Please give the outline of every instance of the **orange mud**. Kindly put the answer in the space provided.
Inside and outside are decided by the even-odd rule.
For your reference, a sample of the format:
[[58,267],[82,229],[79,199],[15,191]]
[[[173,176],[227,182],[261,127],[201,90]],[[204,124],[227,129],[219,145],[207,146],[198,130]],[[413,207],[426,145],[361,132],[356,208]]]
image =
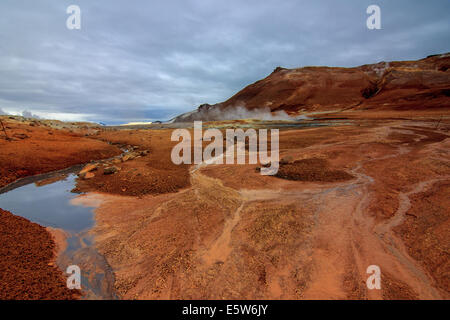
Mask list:
[[[261,176],[255,169],[257,165],[206,165],[175,168],[161,160],[170,157],[170,130],[126,130],[100,133],[101,138],[124,144],[138,145],[151,150],[150,156],[126,162],[120,173],[97,178],[110,180],[113,195],[92,193],[80,197],[80,201],[91,201],[96,204],[96,246],[115,272],[117,294],[126,299],[449,299],[449,238],[448,183],[450,175],[449,120],[442,121],[437,129],[434,122],[396,120],[388,122],[358,121],[354,125],[280,131],[280,158],[289,157],[292,163],[301,163],[297,173],[307,173],[308,181],[292,181],[273,176]],[[135,169],[129,185],[139,185],[142,175],[158,166],[161,176],[165,171],[167,181],[175,181],[170,172],[187,173],[187,181],[174,193],[158,187],[156,192],[140,189],[134,191],[139,197],[116,195],[122,186],[119,178],[125,179]],[[371,265],[379,265],[382,273],[381,290],[368,290],[366,268]],[[347,179],[323,179],[322,171],[345,173]],[[89,185],[95,185],[97,177],[89,180]]]

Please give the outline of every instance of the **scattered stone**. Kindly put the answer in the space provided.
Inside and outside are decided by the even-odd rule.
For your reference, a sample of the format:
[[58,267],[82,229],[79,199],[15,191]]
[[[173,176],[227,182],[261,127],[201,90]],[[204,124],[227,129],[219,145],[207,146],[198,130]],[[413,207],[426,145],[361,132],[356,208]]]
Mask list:
[[148,150],[144,150],[140,152],[140,156],[145,156],[149,154],[151,152]]
[[13,137],[20,139],[24,139],[29,138],[29,136],[25,134],[21,133],[16,133],[12,135],[14,136]]
[[293,161],[293,157],[291,156],[285,156],[287,157],[283,157],[280,161],[280,164],[287,164]]
[[110,167],[106,167],[104,170],[104,174],[106,175],[113,174],[119,171],[119,170],[116,166],[112,166]]
[[95,177],[95,174],[92,172],[86,172],[82,178],[85,180],[91,179]]
[[87,164],[79,173],[78,175],[81,176],[87,173],[88,172],[96,170],[98,167],[98,165],[96,164]]
[[122,157],[122,162],[124,162],[135,159],[137,155],[137,154],[133,152],[129,153],[128,153]]

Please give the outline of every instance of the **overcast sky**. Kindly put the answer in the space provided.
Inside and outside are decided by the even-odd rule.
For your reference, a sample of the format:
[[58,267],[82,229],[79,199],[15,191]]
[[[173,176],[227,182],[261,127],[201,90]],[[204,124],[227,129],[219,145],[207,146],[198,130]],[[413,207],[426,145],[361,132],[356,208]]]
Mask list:
[[[133,121],[163,120],[195,108],[202,103],[216,103],[225,100],[247,85],[267,76],[278,66],[291,68],[309,65],[352,66],[382,61],[416,59],[432,54],[450,52],[450,1],[446,0],[340,0],[294,0],[256,1],[182,0],[178,1],[46,0],[0,0],[0,112],[19,113],[25,110],[39,116],[69,120],[100,121],[106,123],[122,123]],[[366,26],[366,9],[371,3],[381,6],[382,30],[368,30]],[[69,30],[66,26],[66,9],[71,3],[81,7],[81,30]]]

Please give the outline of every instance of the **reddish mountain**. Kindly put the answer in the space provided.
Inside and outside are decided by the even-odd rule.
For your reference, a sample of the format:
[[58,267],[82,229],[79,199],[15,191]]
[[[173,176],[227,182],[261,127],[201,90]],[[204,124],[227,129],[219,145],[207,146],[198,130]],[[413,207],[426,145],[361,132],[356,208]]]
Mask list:
[[[276,68],[269,76],[248,86],[224,102],[213,105],[205,104],[200,106],[197,110],[181,115],[174,119],[176,122],[199,120],[217,120],[233,118],[236,109],[241,110],[234,116],[238,117],[251,117],[257,111],[265,110],[270,111],[274,114],[283,110],[291,116],[318,112],[329,111],[378,109],[383,110],[416,110],[450,108],[450,53],[430,56],[417,61],[406,61],[384,62],[351,68],[329,67],[308,67],[293,69]],[[243,107],[250,112],[242,116]]]

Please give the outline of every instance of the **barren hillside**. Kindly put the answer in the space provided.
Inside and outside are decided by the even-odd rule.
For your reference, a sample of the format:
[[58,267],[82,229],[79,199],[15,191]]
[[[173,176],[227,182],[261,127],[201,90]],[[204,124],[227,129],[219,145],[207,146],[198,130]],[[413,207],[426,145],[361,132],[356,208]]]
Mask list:
[[308,67],[293,69],[276,68],[269,76],[246,87],[226,101],[213,105],[206,104],[202,105],[195,111],[179,116],[174,120],[180,122],[198,120],[220,120],[226,118],[227,114],[233,113],[237,107],[244,107],[249,110],[266,110],[275,113],[279,111],[284,111],[291,116],[321,112],[337,112],[347,110],[371,110],[396,111],[415,110],[419,111],[428,110],[443,110],[450,106],[450,53],[435,55],[416,61],[383,62],[351,68],[327,67]]

